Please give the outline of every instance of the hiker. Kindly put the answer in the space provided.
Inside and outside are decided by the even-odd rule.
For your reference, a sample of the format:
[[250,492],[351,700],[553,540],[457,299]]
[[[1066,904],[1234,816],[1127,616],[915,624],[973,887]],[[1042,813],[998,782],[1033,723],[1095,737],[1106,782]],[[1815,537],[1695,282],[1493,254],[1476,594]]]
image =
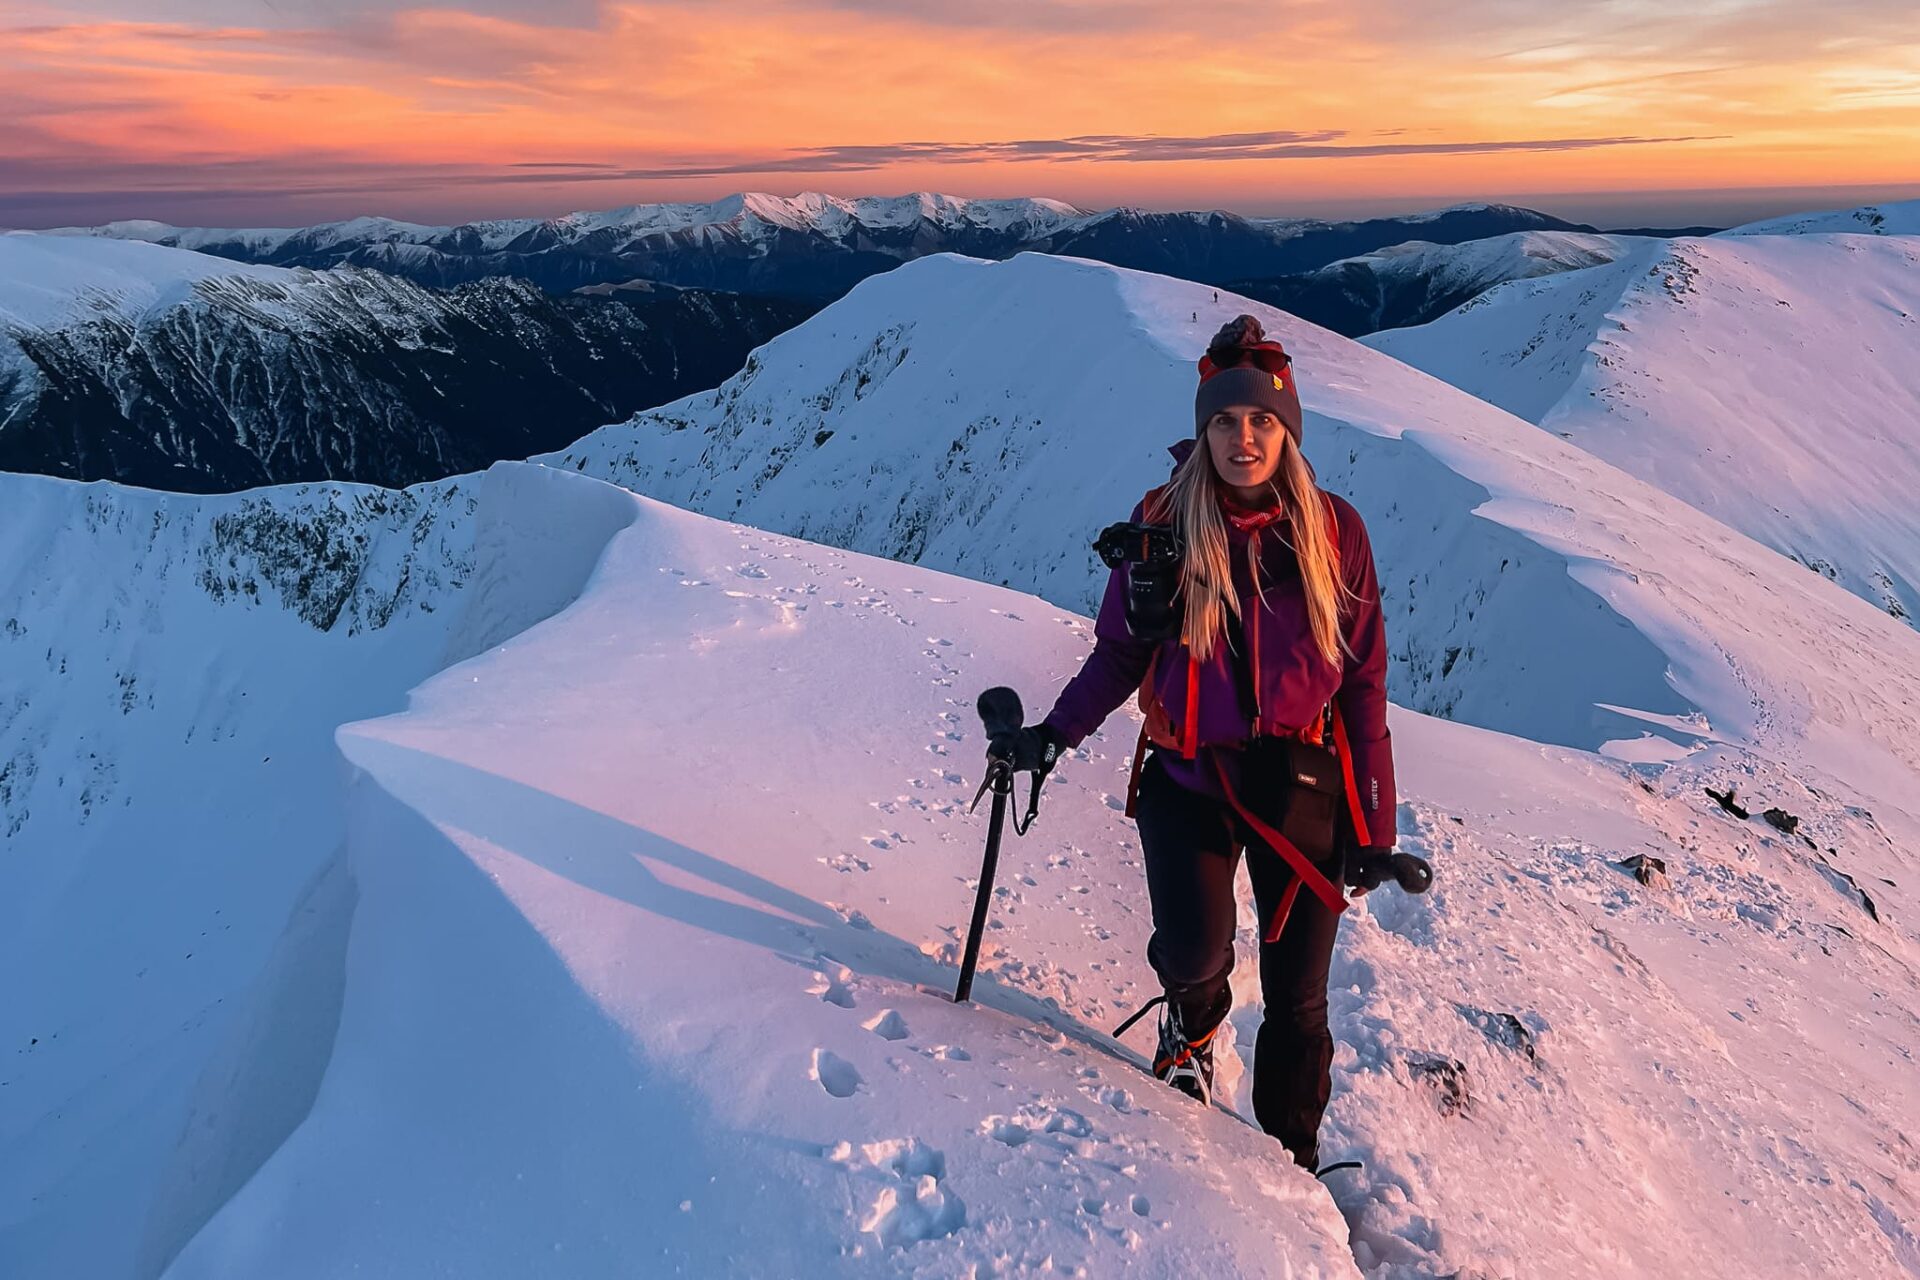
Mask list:
[[1214,1041],[1229,1011],[1235,916],[1234,876],[1244,847],[1262,927],[1258,961],[1265,1014],[1256,1040],[1252,1101],[1256,1120],[1310,1170],[1318,1166],[1317,1131],[1331,1091],[1326,981],[1346,885],[1363,891],[1418,860],[1396,853],[1393,766],[1386,714],[1387,643],[1368,532],[1351,504],[1320,489],[1300,447],[1302,412],[1289,356],[1245,314],[1223,326],[1200,361],[1193,437],[1174,444],[1171,479],[1147,494],[1115,536],[1134,548],[1110,575],[1096,624],[1094,649],[1041,723],[1023,729],[1022,758],[1052,758],[1077,745],[1137,689],[1145,717],[1126,812],[1137,819],[1154,922],[1147,957],[1164,990],[1154,1074],[1205,1102],[1211,1097]]

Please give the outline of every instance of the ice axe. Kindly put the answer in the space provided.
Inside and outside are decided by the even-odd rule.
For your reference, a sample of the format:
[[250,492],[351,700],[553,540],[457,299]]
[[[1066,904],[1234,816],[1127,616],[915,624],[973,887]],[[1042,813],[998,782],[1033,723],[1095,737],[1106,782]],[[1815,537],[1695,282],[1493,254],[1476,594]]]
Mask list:
[[[1024,709],[1014,689],[997,686],[981,692],[976,705],[988,740],[987,771],[968,811],[973,812],[990,788],[993,794],[984,856],[968,938],[954,997],[956,1003],[968,1002],[994,883],[998,856],[1016,769],[1014,739],[1024,722]],[[1044,770],[1035,769],[1027,813],[1014,821],[1016,834],[1024,834],[1036,817]]]

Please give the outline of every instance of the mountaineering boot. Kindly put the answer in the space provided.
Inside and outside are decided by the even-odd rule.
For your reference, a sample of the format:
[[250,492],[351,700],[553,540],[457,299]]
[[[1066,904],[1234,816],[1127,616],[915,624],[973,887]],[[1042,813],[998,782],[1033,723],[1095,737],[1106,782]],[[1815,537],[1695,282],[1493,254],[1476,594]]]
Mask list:
[[1197,1039],[1189,1039],[1178,1008],[1170,1000],[1163,1005],[1159,1025],[1159,1042],[1153,1065],[1153,1075],[1204,1104],[1210,1101],[1214,1076],[1213,1041],[1219,1027],[1225,1024],[1224,1016]]

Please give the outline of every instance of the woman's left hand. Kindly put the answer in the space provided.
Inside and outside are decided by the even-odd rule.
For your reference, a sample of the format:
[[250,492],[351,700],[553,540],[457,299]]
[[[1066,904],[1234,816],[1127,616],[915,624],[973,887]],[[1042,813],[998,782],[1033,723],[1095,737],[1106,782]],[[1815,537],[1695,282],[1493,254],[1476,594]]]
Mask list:
[[1427,892],[1432,880],[1432,867],[1422,858],[1397,851],[1391,847],[1348,845],[1344,868],[1344,883],[1355,891],[1353,896],[1360,897],[1390,880],[1396,882],[1406,892],[1415,894]]

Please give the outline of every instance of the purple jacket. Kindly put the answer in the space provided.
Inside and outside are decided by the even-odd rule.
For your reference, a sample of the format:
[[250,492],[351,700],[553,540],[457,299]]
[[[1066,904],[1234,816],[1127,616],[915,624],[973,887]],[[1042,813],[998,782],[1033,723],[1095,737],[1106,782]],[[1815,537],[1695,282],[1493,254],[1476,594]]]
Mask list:
[[[1227,525],[1235,581],[1248,635],[1258,722],[1243,708],[1233,665],[1247,660],[1222,643],[1198,670],[1197,758],[1189,762],[1170,750],[1161,752],[1169,776],[1191,789],[1225,799],[1214,771],[1214,755],[1237,789],[1239,782],[1239,746],[1255,733],[1289,734],[1312,722],[1330,699],[1337,703],[1351,747],[1355,780],[1374,847],[1395,844],[1395,796],[1385,688],[1388,654],[1376,573],[1367,531],[1357,511],[1343,499],[1329,493],[1339,532],[1339,559],[1345,584],[1356,596],[1341,617],[1350,654],[1338,668],[1326,662],[1310,639],[1303,586],[1294,554],[1277,526],[1258,532],[1266,604],[1259,605],[1246,564],[1247,533]],[[1067,682],[1044,722],[1074,748],[1139,687],[1158,648],[1154,672],[1156,697],[1180,729],[1187,703],[1188,649],[1176,639],[1158,643],[1134,638],[1126,627],[1124,569],[1112,571],[1095,625],[1096,644],[1081,669]],[[1185,439],[1170,448],[1178,463],[1196,443]],[[1137,504],[1131,518],[1137,522],[1144,514]]]

